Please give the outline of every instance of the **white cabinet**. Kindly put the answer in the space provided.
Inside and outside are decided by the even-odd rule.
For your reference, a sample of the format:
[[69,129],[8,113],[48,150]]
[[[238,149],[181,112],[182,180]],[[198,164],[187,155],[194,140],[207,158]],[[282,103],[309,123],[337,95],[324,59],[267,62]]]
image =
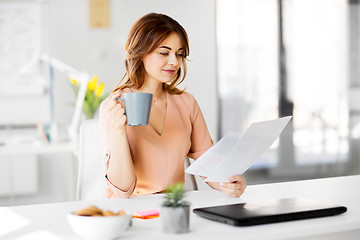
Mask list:
[[36,155],[22,155],[20,156],[8,156],[0,157],[0,196],[12,196],[33,194],[37,193],[39,189],[38,178],[38,163]]

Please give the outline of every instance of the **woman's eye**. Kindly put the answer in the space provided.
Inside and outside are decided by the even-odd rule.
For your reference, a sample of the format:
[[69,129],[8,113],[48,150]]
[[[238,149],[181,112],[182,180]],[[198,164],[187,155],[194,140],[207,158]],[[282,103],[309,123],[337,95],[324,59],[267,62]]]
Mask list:
[[160,52],[161,55],[166,56],[169,54],[166,52]]
[[180,57],[185,57],[185,54],[183,53],[178,53],[177,56]]

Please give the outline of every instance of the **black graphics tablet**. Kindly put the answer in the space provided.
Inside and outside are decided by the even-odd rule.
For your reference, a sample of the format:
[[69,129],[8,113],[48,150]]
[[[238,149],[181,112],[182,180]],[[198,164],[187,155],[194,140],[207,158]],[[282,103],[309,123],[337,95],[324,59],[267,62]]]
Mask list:
[[236,226],[249,226],[263,224],[297,220],[329,216],[340,214],[346,212],[347,208],[343,206],[308,199],[296,198],[289,198],[283,199],[269,201],[265,201],[260,203],[244,203],[198,208],[193,209],[194,213],[205,218],[224,223]]

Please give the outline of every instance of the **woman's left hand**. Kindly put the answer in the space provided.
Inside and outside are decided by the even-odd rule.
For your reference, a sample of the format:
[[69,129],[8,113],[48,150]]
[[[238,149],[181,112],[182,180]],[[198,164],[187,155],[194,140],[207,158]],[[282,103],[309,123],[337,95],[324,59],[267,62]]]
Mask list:
[[232,197],[239,197],[243,194],[246,187],[246,178],[241,175],[237,175],[230,178],[229,177],[229,182],[215,183],[208,183],[211,187],[215,188],[223,192]]

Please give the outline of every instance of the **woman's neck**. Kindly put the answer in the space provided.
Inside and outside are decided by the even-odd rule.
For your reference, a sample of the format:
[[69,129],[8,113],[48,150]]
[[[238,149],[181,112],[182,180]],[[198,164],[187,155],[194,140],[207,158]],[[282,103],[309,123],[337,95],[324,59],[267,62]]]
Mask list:
[[141,88],[137,89],[137,91],[144,92],[152,93],[153,95],[153,99],[156,101],[162,97],[164,91],[163,84],[161,83],[159,84],[144,84]]

